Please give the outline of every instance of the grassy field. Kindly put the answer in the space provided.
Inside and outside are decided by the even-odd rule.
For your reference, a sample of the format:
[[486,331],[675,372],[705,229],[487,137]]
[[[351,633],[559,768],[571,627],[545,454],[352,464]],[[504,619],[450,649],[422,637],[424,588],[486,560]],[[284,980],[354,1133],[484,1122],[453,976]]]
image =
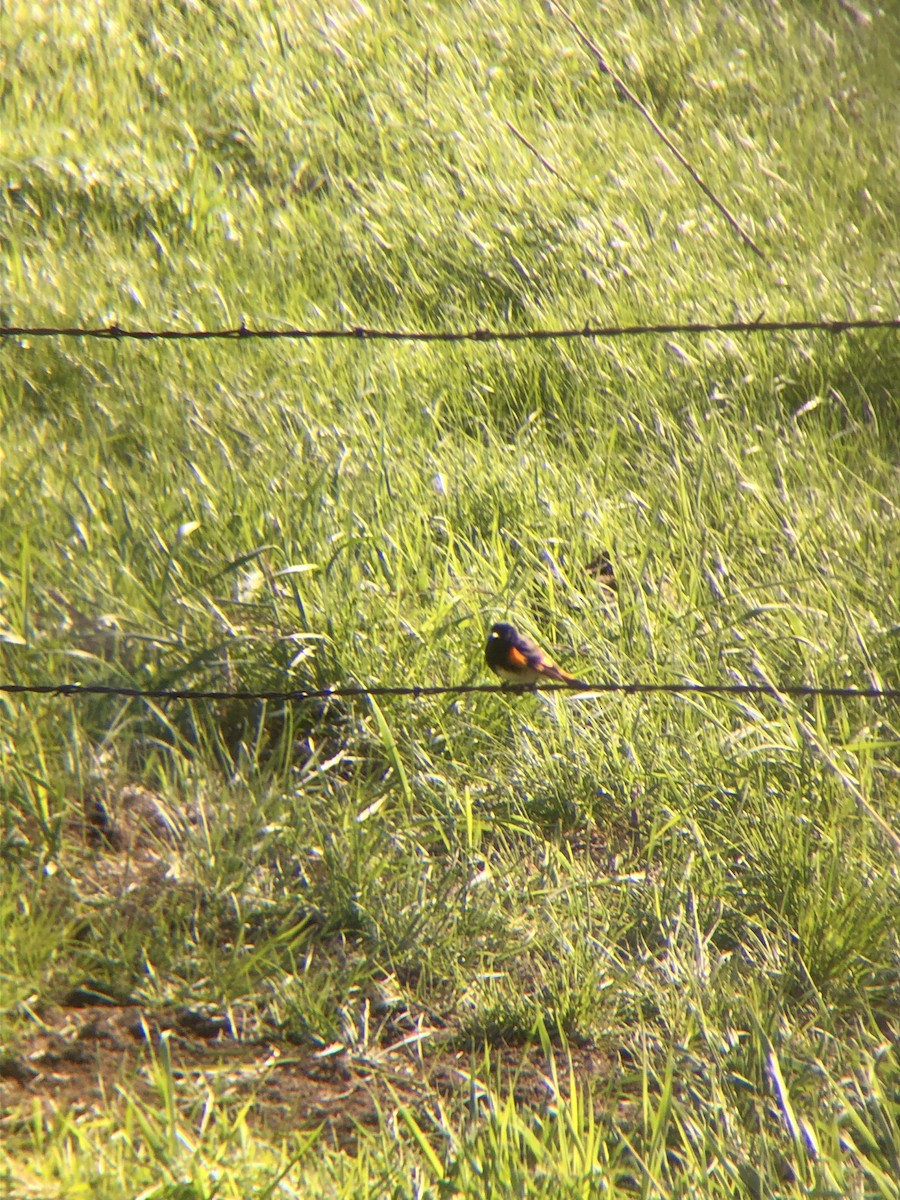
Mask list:
[[[0,1194],[21,1197],[393,1196],[900,1197],[900,875],[886,821],[900,835],[898,706],[884,701],[488,694],[277,705],[0,696]],[[320,342],[139,343],[8,337],[0,347],[0,682],[260,689],[488,682],[482,648],[491,622],[511,619],[585,679],[896,686],[900,677],[900,340],[891,332],[467,344]],[[36,5],[0,5],[0,323],[195,327],[293,325],[512,329],[662,321],[894,316],[900,302],[900,12],[894,3],[582,3],[573,13],[765,252],[754,257],[549,6],[120,0]],[[607,548],[619,583],[612,594],[588,567]]]

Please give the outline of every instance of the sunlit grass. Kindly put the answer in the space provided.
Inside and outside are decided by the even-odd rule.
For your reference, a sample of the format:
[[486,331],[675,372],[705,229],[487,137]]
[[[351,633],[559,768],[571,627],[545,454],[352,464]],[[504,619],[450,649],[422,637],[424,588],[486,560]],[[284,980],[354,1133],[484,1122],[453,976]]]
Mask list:
[[[340,1046],[357,1074],[377,1076],[379,1123],[345,1146],[307,1117],[290,1133],[255,1119],[251,1094],[172,1067],[165,1040],[148,1044],[140,1068],[76,1111],[40,1101],[42,1081],[14,1082],[1,1159],[13,1194],[305,1195],[898,1195],[898,885],[895,853],[859,797],[897,828],[897,711],[884,703],[698,697],[521,698],[479,695],[289,707],[237,704],[144,706],[121,698],[0,698],[0,1039],[15,1063],[76,986],[168,1011],[182,1005],[241,1014],[242,1028],[326,1053]],[[873,334],[492,345],[8,342],[0,354],[0,677],[5,680],[260,688],[481,682],[486,628],[511,618],[586,678],[895,685],[898,678],[897,337]],[[749,254],[547,9],[458,7],[164,6],[9,5],[2,13],[2,321],[194,326],[252,324],[524,327],[621,321],[883,315],[896,311],[898,159],[894,137],[900,36],[892,11],[857,20],[849,6],[610,6],[578,16],[766,251],[765,264]],[[510,1046],[546,1055],[541,1101],[519,1094],[498,1064]],[[565,1046],[592,1050],[615,1068],[566,1080]],[[615,599],[587,570],[608,547],[618,579]],[[566,179],[553,176],[507,131],[510,119]],[[422,1055],[398,1059],[391,1045],[407,1037]],[[452,1061],[451,1088],[431,1076]]]

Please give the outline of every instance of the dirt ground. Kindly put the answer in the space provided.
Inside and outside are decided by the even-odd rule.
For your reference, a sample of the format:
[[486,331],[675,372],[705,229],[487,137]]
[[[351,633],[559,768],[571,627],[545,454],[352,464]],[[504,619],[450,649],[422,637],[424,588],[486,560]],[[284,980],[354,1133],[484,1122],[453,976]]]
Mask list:
[[[539,1046],[491,1044],[485,1076],[485,1051],[462,1044],[458,1031],[405,1014],[405,1019],[384,1021],[363,1044],[320,1047],[262,1034],[258,1018],[243,1021],[239,1011],[212,1012],[188,1009],[150,1010],[124,997],[117,999],[88,984],[73,988],[59,1005],[33,1005],[17,1041],[0,1049],[0,1131],[33,1121],[35,1099],[50,1122],[56,1113],[87,1114],[123,1104],[127,1096],[157,1108],[168,1069],[181,1117],[199,1124],[211,1092],[220,1108],[236,1111],[249,1103],[248,1122],[272,1136],[319,1127],[338,1145],[352,1144],[359,1130],[374,1127],[404,1104],[427,1120],[429,1113],[485,1103],[489,1094],[505,1098],[512,1090],[519,1105],[539,1110],[552,1104],[556,1093],[551,1062]],[[85,895],[116,894],[124,904],[150,889],[163,887],[172,856],[192,822],[190,813],[175,813],[142,787],[129,787],[91,798],[68,831],[76,848],[66,866]],[[600,1099],[622,1069],[621,1056],[581,1045],[553,1049],[558,1091],[566,1096],[571,1076],[608,1111],[608,1103]]]
[[[436,1100],[465,1105],[481,1102],[488,1092],[505,1096],[511,1089],[520,1105],[540,1109],[552,1104],[555,1092],[550,1062],[539,1047],[499,1046],[490,1049],[490,1076],[484,1077],[482,1051],[449,1047],[424,1047],[422,1038],[402,1038],[369,1054],[340,1045],[317,1049],[268,1038],[243,1041],[228,1017],[182,1009],[167,1014],[153,1013],[134,1005],[80,1004],[43,1011],[33,1033],[0,1059],[0,1127],[32,1120],[35,1098],[49,1121],[57,1111],[77,1116],[121,1103],[126,1095],[155,1105],[160,1101],[159,1082],[169,1068],[182,1117],[199,1121],[209,1090],[226,1109],[249,1106],[250,1124],[273,1135],[322,1126],[335,1144],[351,1144],[361,1129],[374,1128],[401,1103],[427,1115]],[[618,1069],[609,1057],[596,1050],[573,1046],[553,1051],[560,1093],[568,1094],[571,1070],[579,1084],[592,1090]]]

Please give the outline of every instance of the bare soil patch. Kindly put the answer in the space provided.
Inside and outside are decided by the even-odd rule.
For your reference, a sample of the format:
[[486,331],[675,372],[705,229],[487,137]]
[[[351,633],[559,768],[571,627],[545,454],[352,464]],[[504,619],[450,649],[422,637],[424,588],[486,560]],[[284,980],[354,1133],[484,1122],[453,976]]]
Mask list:
[[[518,1106],[541,1110],[567,1094],[572,1081],[596,1098],[596,1109],[607,1108],[608,1082],[620,1072],[620,1055],[584,1045],[552,1048],[553,1063],[539,1046],[493,1041],[488,1048],[468,1045],[454,1022],[412,1015],[384,1021],[362,1045],[298,1043],[267,1027],[259,1013],[186,1008],[152,1009],[108,985],[87,980],[63,995],[59,1004],[32,1006],[15,1043],[0,1049],[0,1130],[22,1128],[32,1121],[36,1099],[49,1123],[58,1112],[76,1116],[123,1106],[131,1099],[158,1109],[169,1077],[180,1116],[189,1123],[201,1121],[210,1092],[220,1108],[230,1112],[246,1106],[251,1125],[274,1136],[319,1127],[338,1145],[351,1146],[361,1130],[375,1128],[400,1105],[410,1106],[426,1124],[442,1110],[488,1104],[491,1096],[514,1094]],[[148,897],[175,885],[177,859],[197,815],[176,810],[142,787],[130,786],[91,795],[70,831],[75,835],[67,869],[82,896],[116,897],[117,903],[143,905]],[[600,838],[596,852],[606,858],[609,849]]]
[[146,1103],[158,1104],[160,1079],[167,1058],[181,1117],[198,1120],[208,1088],[225,1108],[252,1103],[248,1114],[250,1123],[275,1135],[322,1126],[338,1145],[353,1142],[361,1129],[378,1127],[384,1115],[404,1103],[426,1117],[436,1100],[461,1104],[481,1103],[489,1092],[507,1094],[511,1089],[519,1105],[539,1109],[554,1103],[554,1068],[561,1095],[567,1094],[571,1077],[594,1094],[618,1067],[609,1054],[587,1047],[555,1048],[553,1067],[539,1046],[491,1046],[487,1073],[483,1051],[424,1045],[409,1038],[362,1053],[338,1044],[319,1049],[273,1038],[242,1039],[227,1017],[186,1009],[160,1014],[132,1005],[89,1004],[49,1009],[41,1014],[40,1024],[0,1059],[0,1109],[5,1127],[30,1119],[37,1098],[48,1120],[57,1112],[79,1115],[121,1104],[129,1096]]

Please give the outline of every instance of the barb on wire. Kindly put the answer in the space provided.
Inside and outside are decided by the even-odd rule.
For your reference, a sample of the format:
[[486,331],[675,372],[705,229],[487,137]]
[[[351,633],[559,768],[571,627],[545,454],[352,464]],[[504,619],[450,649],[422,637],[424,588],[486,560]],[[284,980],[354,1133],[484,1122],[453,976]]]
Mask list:
[[29,684],[0,683],[0,693],[42,695],[56,697],[77,697],[95,695],[168,701],[263,701],[279,703],[301,702],[319,699],[374,697],[411,697],[415,699],[447,695],[564,692],[582,694],[617,694],[634,695],[649,694],[729,696],[818,697],[900,700],[900,688],[748,684],[707,684],[687,682],[659,683],[632,681],[621,683],[484,684],[379,686],[341,685],[315,689],[253,691],[247,690],[142,688],[122,685],[67,683]]
[[613,70],[600,49],[595,43],[556,0],[550,0],[551,4],[568,24],[595,59],[601,72],[609,76],[617,89],[640,113],[674,156],[704,193],[722,214],[748,247],[765,262],[765,254],[744,229],[737,219],[704,181],[699,173],[663,130],[648,109]]
[[125,340],[202,341],[221,339],[234,341],[255,340],[316,340],[403,341],[437,343],[543,341],[669,335],[733,334],[748,335],[784,332],[821,332],[837,335],[863,330],[900,330],[899,316],[890,318],[768,320],[713,322],[674,322],[627,325],[598,325],[588,321],[581,327],[514,330],[479,328],[464,330],[413,330],[373,328],[360,326],[336,328],[252,328],[243,323],[235,328],[200,329],[124,328],[117,324],[101,327],[75,326],[26,326],[0,325],[0,338],[45,338],[56,337],[121,341]]

